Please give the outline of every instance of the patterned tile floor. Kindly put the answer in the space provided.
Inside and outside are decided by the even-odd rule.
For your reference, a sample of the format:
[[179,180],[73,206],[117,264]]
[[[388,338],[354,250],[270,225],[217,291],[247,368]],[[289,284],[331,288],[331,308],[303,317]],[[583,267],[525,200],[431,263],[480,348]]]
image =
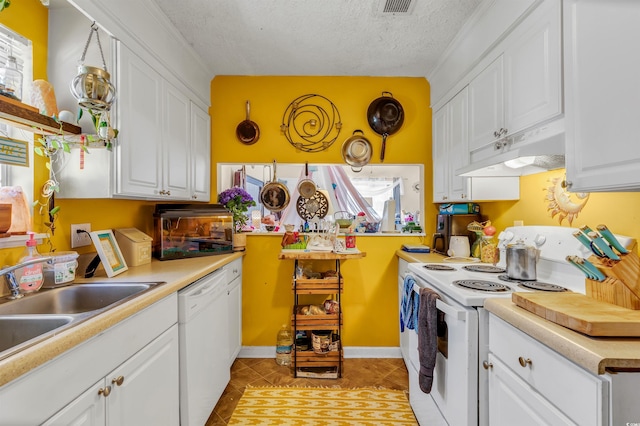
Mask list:
[[352,388],[357,387],[381,387],[408,391],[408,375],[402,358],[392,358],[376,359],[348,358],[344,360],[343,371],[343,377],[338,379],[324,379],[294,378],[291,368],[277,365],[274,358],[260,359],[239,358],[234,363],[231,369],[231,379],[219,401],[207,421],[206,426],[226,425],[247,385],[258,386],[319,386]]

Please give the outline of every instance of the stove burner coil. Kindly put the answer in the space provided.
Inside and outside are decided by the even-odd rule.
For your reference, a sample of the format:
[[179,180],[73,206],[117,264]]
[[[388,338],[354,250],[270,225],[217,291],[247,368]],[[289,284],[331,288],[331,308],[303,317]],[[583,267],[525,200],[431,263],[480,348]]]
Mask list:
[[450,266],[441,264],[427,264],[423,266],[425,269],[439,271],[455,271],[456,269]]
[[488,265],[467,265],[462,268],[468,271],[474,272],[491,273],[501,273],[505,272],[505,269],[496,266]]
[[503,275],[499,275],[498,278],[504,281],[514,283],[523,288],[534,290],[554,292],[560,292],[569,291],[565,288],[554,284],[536,281],[528,281],[512,279],[505,274]]
[[482,291],[489,292],[501,292],[510,291],[510,288],[506,285],[490,281],[480,280],[475,280],[459,280],[453,281],[453,284],[465,288]]

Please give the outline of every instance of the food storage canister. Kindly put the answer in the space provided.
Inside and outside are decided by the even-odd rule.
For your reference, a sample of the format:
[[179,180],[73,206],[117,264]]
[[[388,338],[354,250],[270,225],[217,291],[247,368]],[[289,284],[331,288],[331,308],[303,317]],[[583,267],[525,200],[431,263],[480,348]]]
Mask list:
[[62,252],[54,252],[46,254],[47,257],[52,257],[51,263],[44,264],[43,268],[44,276],[44,281],[43,288],[53,288],[73,282],[75,278],[76,269],[78,265],[77,259],[79,255],[74,251],[64,251]]

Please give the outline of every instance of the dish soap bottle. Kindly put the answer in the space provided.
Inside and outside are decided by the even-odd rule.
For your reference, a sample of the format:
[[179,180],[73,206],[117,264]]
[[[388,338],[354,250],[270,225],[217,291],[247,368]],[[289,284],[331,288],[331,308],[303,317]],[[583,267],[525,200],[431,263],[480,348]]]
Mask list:
[[[16,280],[22,293],[29,293],[37,291],[41,288],[44,280],[43,269],[43,263],[36,263],[16,270]],[[25,254],[19,261],[19,263],[25,262],[29,260],[37,259],[42,257],[38,252],[36,247],[37,245],[33,232],[29,232],[30,239],[27,240]]]
[[287,366],[291,365],[291,353],[293,344],[293,340],[291,331],[286,324],[283,324],[277,335],[276,356],[276,362],[278,365]]

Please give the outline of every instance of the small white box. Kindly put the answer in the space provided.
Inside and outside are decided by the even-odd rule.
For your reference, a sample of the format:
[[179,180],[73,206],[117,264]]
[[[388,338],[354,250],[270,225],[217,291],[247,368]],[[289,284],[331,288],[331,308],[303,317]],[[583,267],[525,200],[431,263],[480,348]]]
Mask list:
[[151,262],[152,252],[152,237],[135,228],[121,228],[114,230],[116,240],[120,248],[126,263],[129,266],[137,266],[149,263]]

